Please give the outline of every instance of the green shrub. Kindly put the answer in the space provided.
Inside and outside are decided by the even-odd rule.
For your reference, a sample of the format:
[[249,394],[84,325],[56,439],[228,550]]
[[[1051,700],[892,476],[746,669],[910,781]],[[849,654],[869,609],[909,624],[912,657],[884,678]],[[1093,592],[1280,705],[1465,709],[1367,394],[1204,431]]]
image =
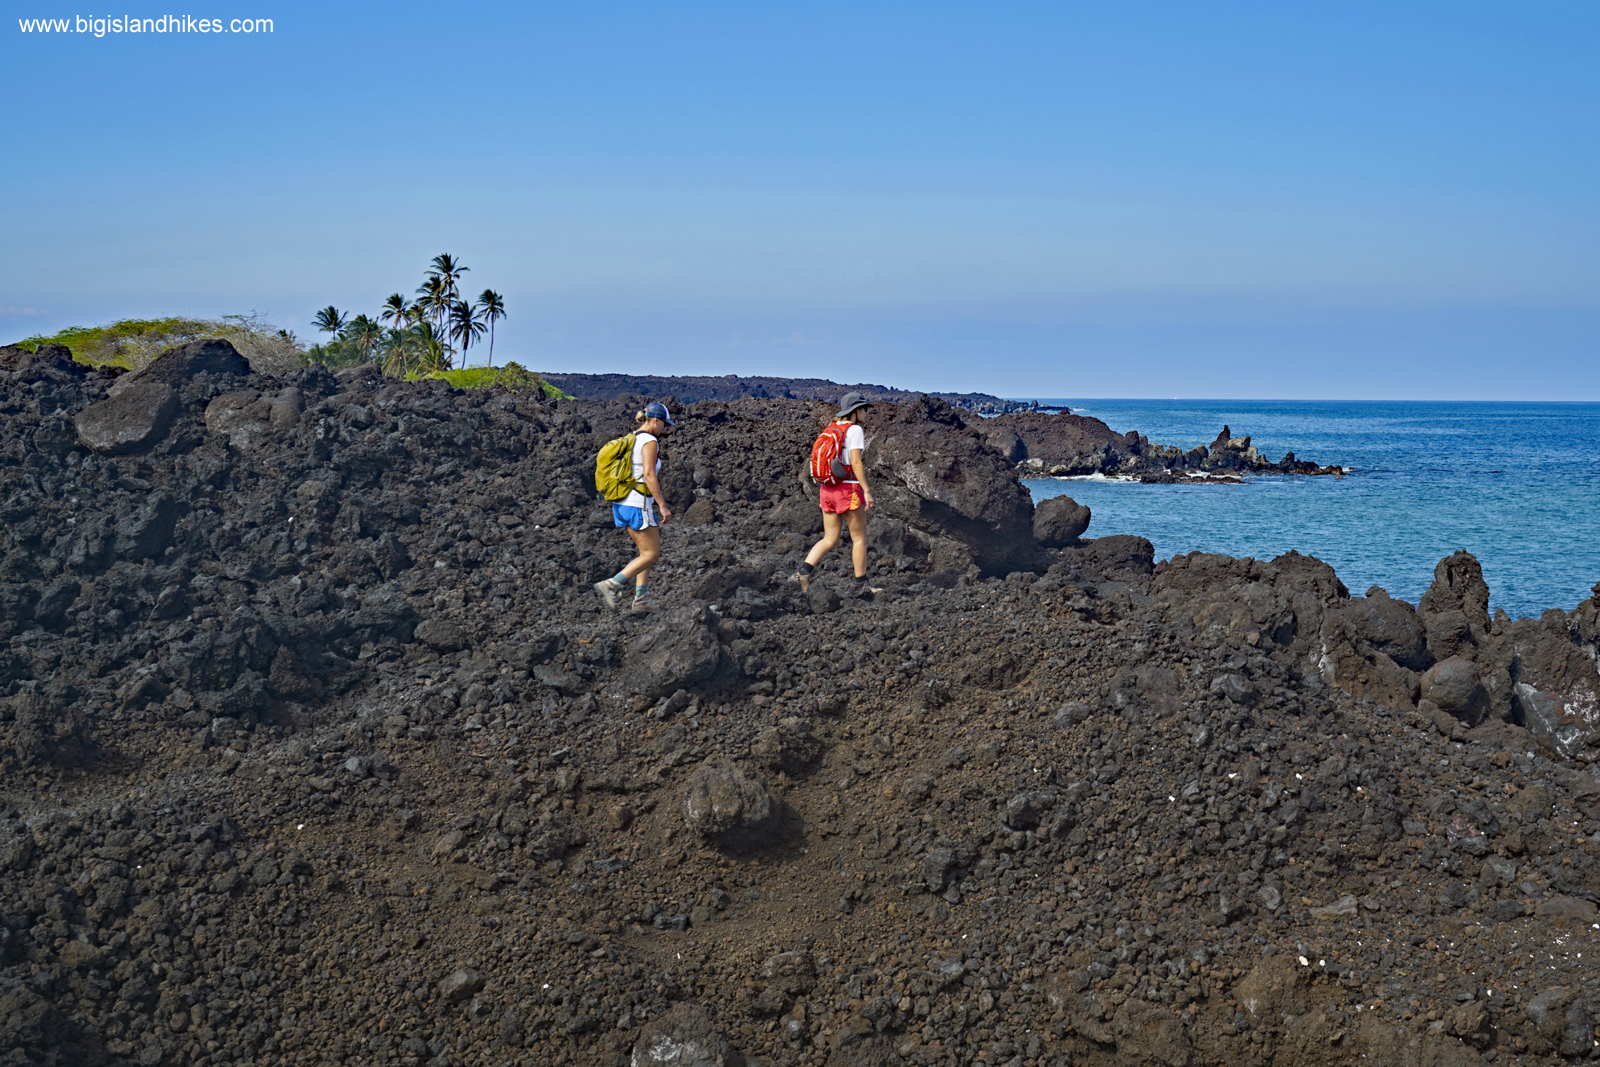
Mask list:
[[197,340],[218,338],[230,340],[260,373],[286,374],[305,365],[305,353],[292,332],[275,328],[252,312],[247,315],[227,315],[216,321],[175,317],[155,319],[128,319],[97,327],[70,327],[52,335],[35,335],[16,344],[33,352],[46,343],[64,344],[71,349],[75,360],[93,366],[111,365],[138,371],[168,348]]
[[479,367],[444,371],[426,375],[412,374],[405,376],[413,380],[419,378],[436,378],[445,380],[457,389],[485,389],[498,385],[511,391],[517,392],[540,389],[546,397],[554,399],[573,399],[568,395],[514,362],[510,362],[499,368]]
[[[167,348],[201,339],[218,338],[230,340],[260,373],[284,375],[312,363],[335,369],[366,363],[372,356],[342,336],[304,350],[292,332],[277,329],[253,314],[230,315],[214,321],[178,317],[122,320],[99,327],[70,327],[51,335],[36,335],[17,342],[17,346],[34,352],[43,344],[63,344],[70,348],[75,360],[92,366],[113,365],[133,371],[143,368]],[[500,367],[479,367],[426,374],[408,373],[405,378],[439,377],[462,389],[486,389],[497,385],[516,392],[538,389],[551,399],[572,399],[568,395],[512,361]],[[404,340],[411,339],[408,332],[389,331]]]
[[335,370],[357,365],[365,361],[361,352],[353,346],[335,338],[329,341],[311,346],[306,352],[305,363],[323,366]]
[[536,388],[541,389],[546,397],[552,399],[574,399],[553,385],[533,374],[515,362],[508,362],[500,371],[499,384],[508,389],[518,391]]
[[445,371],[431,376],[444,379],[457,389],[484,389],[493,386],[501,376],[499,368],[478,367]]

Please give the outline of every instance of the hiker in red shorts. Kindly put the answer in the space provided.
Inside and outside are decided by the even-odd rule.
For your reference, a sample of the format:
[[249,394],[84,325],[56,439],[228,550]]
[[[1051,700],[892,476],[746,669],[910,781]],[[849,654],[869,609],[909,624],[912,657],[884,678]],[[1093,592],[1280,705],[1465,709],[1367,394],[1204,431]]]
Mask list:
[[870,593],[882,592],[868,584],[866,572],[867,556],[865,512],[874,506],[874,497],[865,477],[863,456],[865,437],[861,421],[862,413],[871,405],[857,391],[845,394],[828,430],[836,432],[843,428],[843,440],[840,452],[843,460],[841,475],[834,484],[824,480],[819,490],[824,529],[823,537],[812,548],[792,579],[807,591],[816,564],[839,542],[842,525],[848,525],[852,541],[852,559],[858,587]]

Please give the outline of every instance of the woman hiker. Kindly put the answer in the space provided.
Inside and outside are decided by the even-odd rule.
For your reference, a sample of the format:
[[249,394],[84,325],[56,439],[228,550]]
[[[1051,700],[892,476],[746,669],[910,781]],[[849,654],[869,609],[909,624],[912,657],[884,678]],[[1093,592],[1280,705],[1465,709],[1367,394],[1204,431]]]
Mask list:
[[822,483],[819,489],[824,531],[823,536],[812,548],[792,579],[806,592],[815,566],[839,542],[842,525],[848,525],[852,541],[852,560],[858,588],[869,593],[881,592],[867,583],[867,552],[865,511],[874,507],[874,497],[865,477],[863,454],[866,442],[861,420],[862,414],[870,405],[859,392],[850,392],[843,397],[840,408],[831,421],[829,430],[843,429],[843,440],[840,454],[845,469],[836,484]]
[[659,468],[658,439],[675,424],[663,402],[653,401],[635,415],[637,429],[632,454],[632,477],[650,490],[648,498],[635,487],[621,502],[613,504],[614,526],[626,529],[638,549],[638,556],[614,576],[595,584],[594,588],[609,607],[614,607],[629,578],[635,582],[631,611],[638,613],[656,612],[659,608],[648,596],[648,573],[660,557],[660,525],[669,521],[673,514],[664,500],[658,479]]

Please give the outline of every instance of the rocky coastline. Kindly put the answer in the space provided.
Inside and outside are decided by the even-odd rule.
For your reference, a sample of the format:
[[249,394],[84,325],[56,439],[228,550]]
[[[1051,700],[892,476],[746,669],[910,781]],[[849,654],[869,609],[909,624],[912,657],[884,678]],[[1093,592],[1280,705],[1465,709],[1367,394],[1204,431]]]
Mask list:
[[566,393],[579,399],[610,400],[633,396],[665,397],[680,403],[750,399],[803,399],[829,401],[853,390],[878,403],[903,403],[927,396],[940,399],[969,416],[965,424],[981,433],[989,444],[1017,466],[1024,477],[1076,477],[1098,475],[1136,480],[1148,484],[1240,484],[1242,474],[1344,475],[1344,468],[1299,459],[1291,452],[1274,462],[1252,445],[1250,436],[1233,436],[1227,425],[1209,445],[1186,450],[1156,443],[1135,431],[1117,433],[1098,418],[1040,409],[1037,401],[1006,400],[986,394],[920,393],[869,384],[843,385],[824,379],[724,376],[651,376],[541,372],[541,376]]
[[926,395],[941,399],[957,408],[979,414],[1038,411],[1038,403],[1010,400],[983,393],[923,393],[867,383],[847,385],[820,378],[790,378],[766,376],[662,376],[549,372],[538,372],[540,376],[572,397],[589,400],[610,400],[637,395],[670,398],[682,403],[752,399],[793,399],[834,400],[848,392],[858,392],[873,402],[907,402]]
[[[935,397],[884,403],[874,417],[869,563],[880,595],[863,595],[833,559],[805,595],[785,578],[821,523],[797,466],[834,397],[704,400],[682,408],[662,479],[676,509],[653,586],[671,609],[643,620],[606,611],[587,587],[631,555],[589,480],[598,444],[630,428],[638,397],[563,401],[350,371],[260,376],[225,342],[195,342],[130,375],[85,369],[63,349],[0,349],[0,656],[0,1064],[826,1065],[1566,1064],[1593,1057],[1600,1010],[1600,774],[1600,597],[1529,620],[1492,616],[1478,564],[1463,552],[1442,560],[1420,604],[1349,592],[1327,564],[1293,553],[1269,561],[1194,554],[1157,562],[1144,538],[1085,538],[1093,516],[1065,496],[1033,505],[1017,467],[1068,434],[1038,421],[1080,417],[1014,414],[979,420]],[[1156,445],[1126,436],[1054,455],[1154,460]],[[1265,463],[1224,431],[1200,464]]]
[[1118,434],[1097,418],[1067,413],[1018,412],[998,415],[979,424],[988,442],[1020,468],[1025,477],[1076,477],[1096,475],[1134,479],[1150,484],[1200,481],[1237,482],[1239,474],[1343,475],[1342,467],[1300,460],[1291,451],[1274,463],[1251,444],[1250,436],[1233,436],[1227,425],[1209,445],[1183,450],[1175,446],[1155,444],[1135,431]]

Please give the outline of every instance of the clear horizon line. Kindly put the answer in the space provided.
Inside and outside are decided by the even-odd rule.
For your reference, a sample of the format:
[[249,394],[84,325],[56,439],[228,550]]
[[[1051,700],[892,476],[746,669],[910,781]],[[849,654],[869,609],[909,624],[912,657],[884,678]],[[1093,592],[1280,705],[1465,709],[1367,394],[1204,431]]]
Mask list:
[[1437,399],[1403,398],[1275,397],[1141,397],[1134,396],[1069,397],[1001,397],[1000,399],[1016,402],[1074,401],[1079,402],[1132,401],[1151,403],[1308,403],[1402,403],[1425,404],[1537,404],[1570,405],[1600,404],[1600,399],[1578,400],[1510,399]]

